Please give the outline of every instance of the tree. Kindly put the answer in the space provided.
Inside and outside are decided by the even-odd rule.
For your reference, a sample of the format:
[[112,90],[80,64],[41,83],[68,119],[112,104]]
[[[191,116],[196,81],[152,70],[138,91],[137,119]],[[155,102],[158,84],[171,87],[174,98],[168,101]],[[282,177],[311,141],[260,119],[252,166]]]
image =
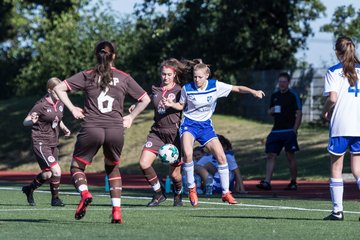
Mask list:
[[[0,59],[0,68],[6,69],[7,80],[5,83],[12,88],[14,93],[18,96],[31,95],[44,92],[44,82],[51,77],[56,76],[63,79],[81,70],[89,68],[93,66],[93,50],[96,42],[103,39],[112,40],[116,43],[121,42],[119,52],[121,54],[125,48],[123,42],[123,29],[128,29],[129,21],[116,21],[115,16],[109,8],[104,6],[102,2],[89,6],[87,1],[68,0],[48,1],[35,0],[33,1],[24,1],[30,5],[23,5],[17,8],[21,16],[25,16],[24,21],[26,24],[19,26],[17,34],[2,45],[3,49]],[[20,67],[13,71],[9,79],[8,62],[15,62]]]
[[1,33],[0,42],[0,74],[1,80],[0,84],[2,91],[1,98],[7,98],[13,96],[16,88],[13,81],[19,73],[21,69],[33,60],[34,47],[34,43],[43,40],[46,32],[53,28],[53,18],[58,14],[65,12],[71,12],[75,14],[77,8],[80,4],[80,0],[56,0],[52,1],[30,0],[5,0],[0,3],[0,29]]
[[[228,79],[233,79],[237,76],[240,69],[275,69],[294,68],[296,64],[295,54],[299,48],[305,47],[307,37],[313,34],[309,24],[323,13],[326,7],[318,0],[306,0],[302,1],[294,0],[264,1],[242,0],[235,1],[229,0],[145,0],[143,4],[137,6],[136,12],[137,16],[137,29],[142,48],[138,52],[138,56],[146,56],[143,66],[157,66],[152,59],[161,59],[172,56],[179,58],[203,58],[205,62],[210,64],[216,75]],[[156,9],[159,5],[167,8],[165,13],[156,13]]]
[[360,43],[360,9],[357,10],[351,5],[347,6],[341,6],[337,7],[333,15],[330,23],[322,26],[321,30],[325,32],[329,32],[333,33],[335,39],[341,36],[347,36],[351,38],[356,42]]

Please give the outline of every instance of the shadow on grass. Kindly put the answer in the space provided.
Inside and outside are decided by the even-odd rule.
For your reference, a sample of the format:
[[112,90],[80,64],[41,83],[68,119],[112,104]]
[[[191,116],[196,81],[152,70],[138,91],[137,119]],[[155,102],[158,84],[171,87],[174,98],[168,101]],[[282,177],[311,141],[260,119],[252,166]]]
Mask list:
[[293,220],[297,221],[301,220],[306,221],[323,221],[322,219],[312,218],[297,218],[279,217],[272,217],[254,216],[193,216],[191,217],[200,218],[208,218],[227,219],[253,219],[260,220],[258,219],[273,220]]
[[46,219],[1,219],[0,217],[0,222],[21,222],[38,223],[54,223],[54,221]]

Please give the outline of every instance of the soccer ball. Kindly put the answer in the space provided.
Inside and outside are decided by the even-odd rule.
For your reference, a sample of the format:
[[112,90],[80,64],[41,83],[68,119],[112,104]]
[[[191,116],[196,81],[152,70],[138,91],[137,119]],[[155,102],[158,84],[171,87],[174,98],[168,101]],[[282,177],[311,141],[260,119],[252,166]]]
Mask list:
[[162,163],[167,164],[172,164],[177,162],[179,157],[179,152],[176,146],[172,144],[166,144],[162,146],[161,146],[158,153],[158,157]]

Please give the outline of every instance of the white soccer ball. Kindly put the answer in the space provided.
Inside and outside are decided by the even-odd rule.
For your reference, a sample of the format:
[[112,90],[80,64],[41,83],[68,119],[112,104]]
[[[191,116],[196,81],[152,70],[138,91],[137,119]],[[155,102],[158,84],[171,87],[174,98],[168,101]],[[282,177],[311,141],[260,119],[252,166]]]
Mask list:
[[167,164],[172,164],[177,162],[179,158],[179,151],[175,145],[171,144],[166,144],[162,146],[161,146],[158,153],[158,157],[162,163]]

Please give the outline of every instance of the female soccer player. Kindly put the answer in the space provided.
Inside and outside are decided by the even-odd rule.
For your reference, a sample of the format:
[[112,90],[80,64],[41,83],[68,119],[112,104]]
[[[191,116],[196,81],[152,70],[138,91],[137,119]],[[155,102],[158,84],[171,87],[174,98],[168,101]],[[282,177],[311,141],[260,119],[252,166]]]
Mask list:
[[64,104],[59,99],[53,89],[57,84],[61,83],[60,79],[54,77],[49,79],[47,82],[47,89],[48,93],[35,104],[23,122],[24,126],[32,126],[32,140],[34,153],[42,172],[37,175],[33,180],[31,184],[23,187],[22,191],[26,194],[29,205],[34,206],[35,202],[33,196],[33,192],[43,184],[47,180],[49,180],[52,197],[51,204],[53,206],[65,206],[59,196],[59,190],[61,174],[61,169],[58,160],[58,144],[59,126],[66,136],[70,136],[70,131],[64,124],[62,120],[63,116]]
[[221,97],[226,97],[230,92],[245,93],[251,93],[256,97],[261,99],[265,95],[263,91],[259,90],[254,90],[244,86],[234,86],[212,79],[208,79],[210,75],[210,70],[208,66],[202,62],[194,66],[193,73],[193,82],[188,83],[183,86],[179,102],[175,102],[169,98],[164,98],[163,101],[166,106],[172,107],[177,110],[184,110],[184,117],[180,129],[182,148],[184,152],[184,171],[186,172],[190,203],[194,206],[198,205],[198,200],[194,178],[194,165],[192,157],[194,141],[197,140],[201,145],[206,147],[215,157],[218,162],[218,169],[221,181],[222,189],[222,200],[231,204],[237,204],[237,202],[233,197],[229,189],[229,170],[224,151],[217,137],[214,129],[212,125],[211,117],[215,109],[217,99]]
[[[152,86],[152,92],[151,97],[154,107],[154,123],[152,126],[140,158],[140,167],[146,179],[155,192],[152,199],[147,206],[152,207],[158,206],[162,202],[166,200],[165,193],[160,184],[156,173],[152,165],[156,158],[159,148],[163,145],[169,143],[174,144],[179,150],[181,153],[181,147],[179,129],[181,118],[181,110],[176,110],[165,106],[162,101],[162,97],[169,98],[177,102],[180,98],[181,86],[181,76],[185,69],[183,64],[176,59],[172,58],[163,62],[160,67],[161,75],[161,81],[159,85]],[[174,188],[174,206],[183,206],[181,193],[182,187],[181,165],[180,156],[179,160],[174,164],[169,165],[169,172]]]
[[[84,217],[87,207],[92,201],[92,196],[88,189],[86,177],[84,172],[87,165],[91,164],[93,158],[101,146],[103,147],[105,170],[109,180],[110,190],[110,194],[113,208],[112,213],[112,223],[122,223],[121,206],[121,197],[122,183],[118,165],[120,162],[120,157],[124,141],[124,128],[129,128],[137,115],[144,110],[151,100],[147,94],[137,83],[131,76],[115,68],[113,65],[115,58],[115,49],[112,43],[107,41],[100,41],[95,48],[95,53],[97,61],[96,66],[92,69],[78,73],[67,79],[56,87],[55,90],[59,97],[73,114],[74,118],[82,120],[80,132],[78,134],[70,170],[75,187],[81,193],[81,199],[75,214],[75,219],[79,220]],[[83,91],[85,94],[84,110],[73,105],[68,96],[66,91]],[[127,93],[133,98],[138,100],[138,104],[129,115],[124,116],[123,111],[124,98]]]
[[323,111],[323,116],[330,121],[330,135],[328,147],[328,152],[330,153],[331,165],[330,190],[333,207],[332,213],[328,216],[323,220],[344,220],[343,209],[343,183],[342,174],[344,155],[348,147],[350,148],[352,173],[357,181],[357,184],[360,190],[360,97],[359,82],[360,62],[356,55],[355,45],[351,39],[347,37],[341,37],[337,39],[335,46],[335,53],[340,63],[329,68],[325,76],[324,96],[327,96]]

